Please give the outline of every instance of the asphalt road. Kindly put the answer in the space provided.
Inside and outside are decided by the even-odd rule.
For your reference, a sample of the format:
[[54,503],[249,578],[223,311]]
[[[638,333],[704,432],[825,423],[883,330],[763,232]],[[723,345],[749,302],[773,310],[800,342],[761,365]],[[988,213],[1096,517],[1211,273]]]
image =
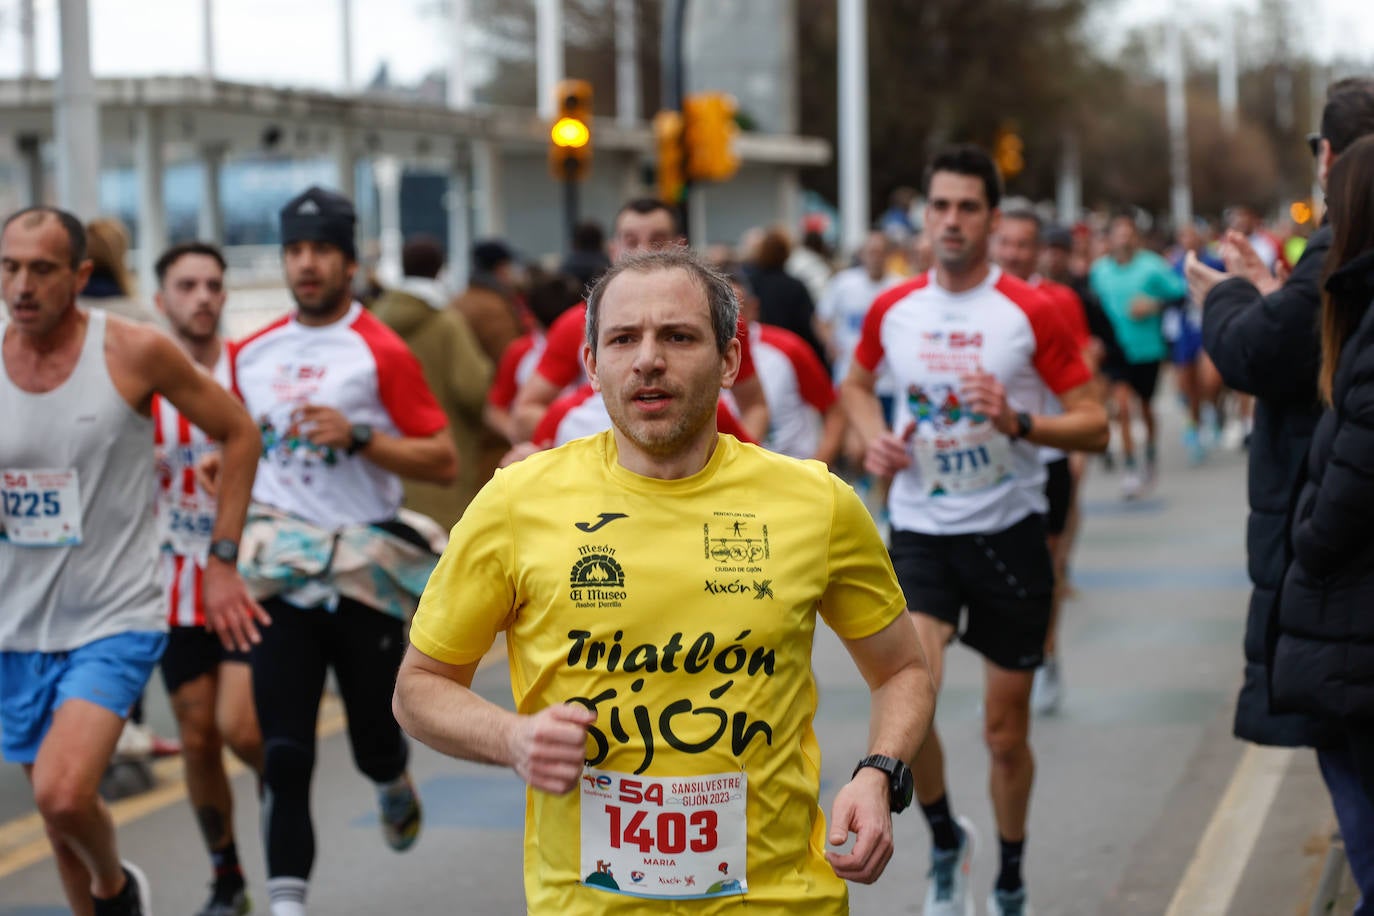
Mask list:
[[[1161,479],[1153,496],[1127,505],[1117,497],[1117,479],[1094,465],[1085,498],[1086,517],[1072,574],[1077,593],[1066,609],[1061,651],[1068,694],[1060,715],[1035,721],[1032,738],[1038,765],[1025,862],[1033,903],[1040,916],[1104,914],[1304,914],[1320,872],[1333,819],[1310,753],[1251,755],[1230,736],[1230,719],[1240,672],[1246,585],[1244,573],[1244,462],[1241,454],[1215,454],[1203,468],[1187,468],[1177,446],[1177,412],[1168,410]],[[311,911],[324,914],[425,913],[505,914],[523,912],[521,881],[522,785],[511,773],[447,759],[417,746],[413,769],[425,806],[425,833],[412,851],[398,856],[381,843],[371,787],[353,768],[336,713],[327,712],[314,793],[319,852],[311,889]],[[162,768],[157,790],[116,805],[122,853],[150,873],[157,916],[193,912],[203,897],[209,869],[174,764]],[[986,850],[996,850],[986,787],[987,759],[980,735],[981,661],[957,645],[951,651],[937,716],[947,754],[953,809],[974,819]],[[0,916],[50,916],[66,909],[18,768],[0,770]],[[813,659],[823,695],[815,720],[824,755],[822,800],[827,805],[864,746],[868,694],[837,639],[822,627]],[[917,810],[897,819],[897,855],[877,885],[852,888],[854,914],[919,913],[928,853],[927,830]],[[267,910],[253,783],[242,773],[235,778],[239,843],[260,913]],[[510,706],[509,680],[498,658],[477,676],[481,693]],[[995,875],[995,853],[983,852],[973,867],[979,908]],[[156,678],[150,701],[154,725],[171,730]]]

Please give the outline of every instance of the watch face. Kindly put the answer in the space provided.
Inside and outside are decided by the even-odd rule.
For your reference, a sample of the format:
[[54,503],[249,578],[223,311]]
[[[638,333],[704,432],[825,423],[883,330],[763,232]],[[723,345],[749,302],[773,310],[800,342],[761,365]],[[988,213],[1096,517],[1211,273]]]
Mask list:
[[892,806],[894,812],[901,812],[911,805],[914,797],[914,778],[910,769],[904,764],[900,764],[894,779]]

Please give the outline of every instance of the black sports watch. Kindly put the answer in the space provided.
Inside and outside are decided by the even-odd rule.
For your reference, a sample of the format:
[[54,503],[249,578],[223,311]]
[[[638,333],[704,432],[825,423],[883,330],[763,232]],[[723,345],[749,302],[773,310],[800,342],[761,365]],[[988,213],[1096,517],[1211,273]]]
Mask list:
[[864,768],[869,767],[879,770],[887,774],[889,782],[889,796],[890,810],[894,813],[900,813],[911,805],[914,795],[914,781],[912,773],[908,766],[901,760],[883,755],[869,755],[859,761],[851,778]]
[[237,541],[222,538],[212,541],[209,550],[209,555],[231,565],[236,565],[239,552],[239,546]]
[[1032,416],[1027,412],[1022,411],[1016,413],[1017,431],[1010,437],[1014,441],[1023,439],[1027,437],[1031,431],[1033,424]]
[[360,423],[350,426],[350,444],[347,450],[348,455],[352,455],[367,447],[373,439],[373,427],[369,424]]

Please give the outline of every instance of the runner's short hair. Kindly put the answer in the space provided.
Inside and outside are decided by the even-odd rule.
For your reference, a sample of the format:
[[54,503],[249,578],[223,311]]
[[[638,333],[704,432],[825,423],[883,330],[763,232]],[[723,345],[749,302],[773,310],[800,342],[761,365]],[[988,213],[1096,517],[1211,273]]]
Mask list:
[[928,197],[933,176],[938,172],[947,172],[979,178],[983,181],[989,209],[999,206],[1002,194],[1001,176],[988,153],[980,147],[972,144],[959,144],[939,150],[931,159],[924,173],[922,191]]
[[50,216],[56,218],[62,226],[68,238],[69,248],[69,266],[74,269],[79,267],[87,257],[88,244],[86,230],[80,219],[68,211],[53,206],[37,205],[24,208],[8,216],[0,230],[0,234],[17,220],[27,217],[37,220]]
[[199,241],[188,241],[173,245],[167,249],[160,255],[155,264],[155,273],[160,287],[164,283],[167,273],[174,264],[183,257],[190,255],[202,255],[212,258],[223,273],[227,268],[227,264],[220,248],[210,243]]
[[738,328],[740,305],[728,278],[710,265],[693,250],[684,246],[671,246],[662,249],[640,252],[624,257],[605,272],[588,292],[585,338],[594,355],[597,351],[600,306],[608,285],[623,273],[648,273],[673,270],[684,270],[707,298],[717,350],[724,355]]

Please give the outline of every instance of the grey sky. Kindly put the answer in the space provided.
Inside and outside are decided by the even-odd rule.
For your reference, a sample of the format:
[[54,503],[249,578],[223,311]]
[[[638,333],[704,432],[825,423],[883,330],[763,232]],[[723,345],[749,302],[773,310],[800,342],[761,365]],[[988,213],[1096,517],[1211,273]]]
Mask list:
[[[336,89],[343,87],[339,0],[216,0],[216,71],[223,79]],[[200,24],[201,3],[196,0],[90,0],[94,68],[98,76],[200,73],[203,64]],[[366,80],[385,59],[396,79],[410,81],[446,63],[446,33],[442,0],[353,0],[353,64],[355,80]],[[1369,0],[1306,0],[1304,15],[1311,17],[1310,33],[1299,38],[1304,45],[1315,46],[1321,58],[1339,55],[1374,58],[1374,3]],[[1170,0],[1116,0],[1096,16],[1091,31],[1109,46],[1130,26],[1159,20]],[[20,64],[18,25],[19,0],[0,0],[0,76],[17,76]],[[52,75],[57,67],[56,0],[36,0],[39,75]],[[1214,29],[1226,7],[1253,14],[1259,0],[1236,0],[1232,3],[1189,4],[1200,30]]]

